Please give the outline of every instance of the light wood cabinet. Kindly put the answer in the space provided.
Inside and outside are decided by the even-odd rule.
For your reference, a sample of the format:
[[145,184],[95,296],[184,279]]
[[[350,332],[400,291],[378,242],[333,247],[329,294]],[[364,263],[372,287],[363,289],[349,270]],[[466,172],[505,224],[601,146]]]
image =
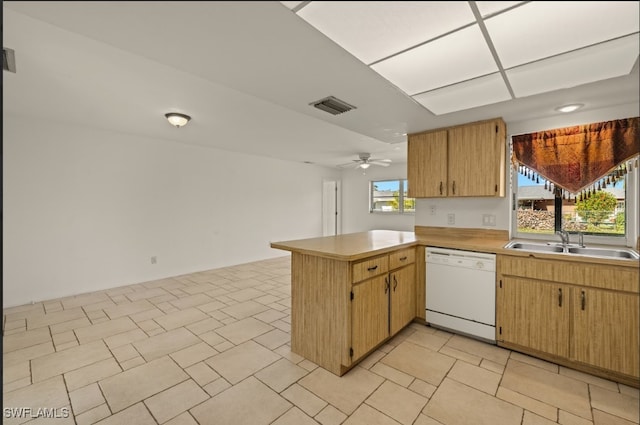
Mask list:
[[421,133],[408,135],[408,179],[409,183],[408,196],[418,198],[441,197],[483,197],[487,196],[500,197],[505,195],[506,126],[502,118],[495,119]]
[[639,269],[631,267],[573,262],[569,260],[554,260],[498,255],[497,267],[498,273],[497,285],[496,312],[498,335],[498,345],[524,352],[610,379],[636,386],[640,385],[640,320]]
[[390,334],[394,335],[398,332],[414,319],[415,315],[416,289],[415,264],[411,264],[396,271],[390,274],[390,280],[391,315],[390,320]]

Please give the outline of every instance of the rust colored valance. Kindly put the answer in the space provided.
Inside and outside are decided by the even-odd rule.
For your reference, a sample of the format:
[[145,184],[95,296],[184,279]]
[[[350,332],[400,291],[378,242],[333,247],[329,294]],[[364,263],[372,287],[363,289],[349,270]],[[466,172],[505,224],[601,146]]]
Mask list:
[[513,150],[513,162],[529,169],[531,173],[536,173],[558,187],[575,194],[610,176],[612,172],[617,175],[621,170],[626,171],[628,161],[640,154],[640,117],[631,118],[563,128],[520,135],[512,136]]

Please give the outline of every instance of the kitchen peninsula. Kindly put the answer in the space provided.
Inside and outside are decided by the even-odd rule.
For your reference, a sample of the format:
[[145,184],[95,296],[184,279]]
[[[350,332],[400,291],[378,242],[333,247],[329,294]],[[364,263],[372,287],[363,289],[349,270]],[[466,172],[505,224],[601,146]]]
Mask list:
[[417,241],[415,233],[383,230],[374,230],[359,233],[271,243],[271,247],[291,252],[292,303],[291,308],[291,347],[293,352],[310,360],[335,374],[341,376],[369,353],[390,337],[396,334],[416,317],[416,259]]

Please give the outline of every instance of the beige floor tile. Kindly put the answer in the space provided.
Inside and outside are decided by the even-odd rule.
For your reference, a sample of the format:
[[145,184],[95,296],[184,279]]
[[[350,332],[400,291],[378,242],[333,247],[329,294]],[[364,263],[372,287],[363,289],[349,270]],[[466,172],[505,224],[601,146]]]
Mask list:
[[332,406],[328,404],[314,419],[321,423],[323,425],[338,425],[342,424],[347,417],[344,413]]
[[186,412],[172,419],[164,424],[165,425],[198,425],[198,424],[195,420],[190,414],[189,412]]
[[640,400],[634,397],[629,396],[616,392],[609,391],[598,386],[590,385],[591,403],[593,408],[636,423],[640,422]]
[[249,377],[238,384],[224,391],[207,401],[191,409],[192,414],[200,425],[234,425],[241,424],[268,425],[292,407],[290,403],[253,377]]
[[123,370],[127,370],[140,366],[145,363],[145,361],[142,357],[138,356],[123,361],[119,361],[120,365],[121,366]]
[[110,408],[114,412],[118,412],[132,405],[183,381],[189,378],[187,374],[168,357],[163,357],[146,364],[139,366],[100,381],[99,384]]
[[88,316],[90,313],[99,312],[104,313],[102,310],[106,308],[115,307],[116,305],[112,300],[108,298],[106,300],[82,306],[82,308]]
[[148,301],[143,299],[138,301],[132,302],[127,301],[114,307],[109,308],[105,308],[104,311],[112,320],[118,318],[125,316],[132,315],[143,311],[150,310],[155,308],[153,304]]
[[54,344],[57,345],[65,343],[77,341],[75,334],[73,331],[67,331],[65,332],[60,333],[53,335],[52,334],[53,338]]
[[212,397],[231,387],[231,384],[223,378],[221,377],[217,379],[204,386],[203,389]]
[[16,381],[25,378],[31,378],[30,361],[23,361],[23,362],[12,365],[8,367],[3,367],[2,373],[3,383],[4,384]]
[[503,374],[506,365],[504,364],[500,364],[487,359],[482,359],[480,366],[481,367],[496,373]]
[[560,366],[559,371],[560,374],[593,385],[595,385],[613,392],[618,392],[618,384],[612,381],[597,377],[586,373]]
[[209,395],[204,391],[192,380],[187,380],[147,399],[144,402],[158,422],[163,423],[173,418],[208,399]]
[[214,347],[220,344],[228,341],[224,338],[214,331],[211,331],[198,335],[201,340],[202,340],[211,346]]
[[22,329],[26,331],[26,319],[20,319],[12,321],[7,321],[4,325],[4,331],[12,330],[17,329]]
[[370,369],[370,371],[387,379],[394,382],[399,385],[406,388],[416,379],[414,377],[382,363],[378,363]]
[[310,372],[308,371],[295,365],[295,364],[286,359],[281,359],[268,366],[255,374],[254,376],[274,390],[279,393]]
[[403,342],[395,348],[380,361],[382,363],[435,385],[439,384],[451,368],[456,361],[452,358],[441,354],[409,342]]
[[138,322],[137,323],[138,327],[144,331],[146,333],[153,330],[158,329],[162,331],[164,331],[154,320],[150,319],[151,320],[146,320]]
[[590,420],[591,416],[587,384],[568,377],[546,371],[546,370],[510,359],[505,370],[501,384],[506,388]]
[[594,408],[593,413],[594,421],[594,425],[637,425],[639,422],[632,422],[627,420],[601,411]]
[[298,363],[297,364],[297,365],[309,371],[312,371],[319,367],[318,365],[314,363],[307,359],[305,359]]
[[426,398],[430,398],[433,394],[437,388],[436,386],[428,383],[419,379],[415,379],[412,383],[408,388],[410,390]]
[[206,316],[209,318],[187,325],[187,329],[196,335],[200,335],[223,326],[224,324],[217,320]]
[[[327,406],[327,402],[318,397],[303,387],[297,384],[294,384],[281,393],[281,395],[309,415],[313,417]],[[341,413],[343,417],[347,416]]]
[[[455,349],[448,346],[443,346],[439,351],[439,353],[449,356],[473,365],[480,365],[483,360],[482,357],[478,356]],[[504,366],[501,367],[504,368]]]
[[399,425],[400,423],[365,404],[363,404],[351,415],[344,421],[343,425]]
[[39,357],[31,361],[31,366],[33,382],[40,382],[54,376],[63,374],[112,357],[110,352],[103,341],[96,341],[91,343],[81,345],[73,348]]
[[219,378],[221,376],[212,369],[204,362],[200,362],[188,367],[184,369],[201,387]]
[[506,425],[520,425],[524,410],[487,394],[447,378],[441,384],[425,407],[423,413],[447,425],[493,425],[497,424]]
[[98,422],[97,425],[122,425],[126,424],[145,425],[156,425],[155,421],[149,412],[142,403],[139,403]]
[[207,359],[217,354],[217,351],[207,344],[202,342],[171,354],[171,356],[183,369],[196,363]]
[[200,343],[200,339],[184,328],[180,328],[154,336],[144,340],[138,341],[133,344],[137,351],[148,361],[182,350],[184,348]]
[[216,300],[213,301],[205,304],[199,305],[196,307],[200,310],[204,312],[209,313],[220,309],[226,307],[226,304]]
[[264,292],[257,290],[253,288],[248,288],[237,291],[228,293],[227,296],[239,302],[242,302],[254,299],[265,295]]
[[280,356],[252,341],[248,341],[244,343],[208,359],[206,363],[233,385],[280,359]]
[[69,392],[108,377],[120,373],[122,370],[114,358],[109,358],[64,374],[65,381]]
[[157,308],[152,308],[154,309],[145,310],[138,313],[132,314],[128,316],[135,322],[138,323],[150,320],[164,315],[164,312]]
[[502,375],[487,370],[462,361],[457,361],[449,372],[447,377],[474,388],[492,395],[495,395],[499,385]]
[[277,310],[270,309],[261,313],[253,315],[253,317],[266,323],[270,323],[283,318],[284,317],[286,317],[286,314],[282,312]]
[[72,320],[60,323],[54,325],[50,325],[50,329],[52,334],[57,334],[72,330],[89,326],[93,323],[86,317],[81,318]]
[[118,347],[146,339],[149,337],[140,329],[137,328],[132,330],[124,332],[108,337],[104,338],[105,342],[110,349],[114,349]]
[[3,353],[5,353],[21,349],[48,342],[52,340],[52,338],[48,328],[45,327],[37,329],[19,333],[3,337]]
[[161,325],[166,330],[172,330],[180,327],[207,319],[210,316],[195,308],[186,308],[188,309],[178,311],[162,316],[155,318],[154,321]]
[[130,301],[137,301],[143,299],[147,299],[155,297],[164,295],[168,295],[168,293],[165,289],[161,288],[157,288],[145,289],[144,288],[140,290],[135,290],[125,295]]
[[[39,382],[17,390],[3,394],[3,408],[30,408],[34,413],[40,408],[58,408],[69,405],[69,399],[62,376],[56,376],[45,381]],[[11,425],[23,423],[30,419],[30,417],[20,416],[9,418],[6,417],[6,413],[3,414],[3,424]]]
[[[421,346],[430,349],[434,351],[438,351],[445,345],[449,338],[439,335],[433,333],[428,331],[420,330],[416,330],[408,336],[405,340]],[[412,327],[411,330],[414,330]]]
[[224,352],[236,346],[230,342],[226,341],[224,342],[223,342],[214,346],[213,348],[217,350],[219,352]]
[[271,331],[259,336],[253,339],[254,341],[259,343],[267,348],[272,350],[282,345],[290,342],[290,334],[277,329]]
[[359,364],[358,362],[358,366],[363,368],[366,369],[370,369],[381,359],[387,354],[379,350],[376,350],[363,359]]
[[65,310],[68,310],[77,307],[81,307],[89,305],[106,301],[110,301],[108,295],[104,293],[96,292],[98,293],[89,293],[67,298],[61,300],[63,306]]
[[108,407],[106,403],[99,406],[89,410],[75,417],[77,425],[88,425],[93,424],[111,415],[111,412]]
[[274,425],[318,425],[318,423],[299,409],[295,407],[293,407],[271,424]]
[[562,410],[559,410],[558,415],[558,423],[565,425],[593,425],[593,421],[585,419]]
[[139,354],[131,344],[125,344],[127,345],[120,346],[111,350],[112,353],[116,358],[119,363],[126,361],[139,356]]
[[105,400],[97,383],[94,383],[70,392],[69,395],[73,409],[74,415],[80,414],[97,407],[105,403]]
[[263,334],[267,333],[273,329],[273,327],[253,318],[249,317],[217,329],[215,332],[233,343],[237,345]]
[[454,335],[446,344],[448,347],[469,353],[492,361],[499,364],[506,364],[510,354],[510,351],[490,344],[460,335]]
[[124,317],[114,320],[110,320],[97,324],[74,330],[78,339],[81,344],[85,344],[89,342],[94,341],[125,332],[137,329],[136,325],[129,317]]
[[531,356],[516,352],[512,352],[510,355],[510,358],[517,361],[541,368],[553,373],[559,373],[559,365],[540,359]]
[[620,393],[636,398],[640,398],[640,389],[631,387],[623,384],[618,384],[619,389]]
[[524,413],[522,425],[553,425],[557,423],[555,420],[550,420],[544,417],[538,415],[529,411],[525,410]]
[[56,344],[56,352],[59,352],[67,349],[73,347],[77,346],[80,344],[76,341],[73,341],[69,342],[60,344]]
[[18,389],[26,387],[32,384],[30,375],[29,377],[21,378],[5,384],[3,384],[2,389],[3,393],[6,393],[14,391]]
[[412,424],[416,419],[427,402],[428,399],[417,394],[390,381],[386,381],[364,402],[402,424],[408,425]]
[[42,314],[37,316],[27,317],[27,329],[30,330],[46,326],[53,325],[76,319],[78,319],[86,317],[84,311],[80,308],[75,308],[73,309],[60,311],[47,314]]
[[558,417],[558,409],[555,407],[532,398],[521,394],[504,387],[500,387],[497,392],[496,396],[500,399],[509,402],[550,420],[556,421]]
[[370,395],[371,395],[384,380],[383,378],[367,370],[356,367],[341,377],[339,377],[321,368],[317,368],[310,374],[300,380],[299,384],[307,389],[316,395],[339,409],[349,415]]
[[170,302],[174,306],[181,310],[183,310],[201,305],[207,304],[213,301],[212,298],[203,293],[197,293],[199,294],[189,295]]
[[425,414],[420,414],[416,421],[413,425],[442,425],[442,423],[437,421],[434,419],[424,415]]
[[262,304],[252,301],[246,301],[221,309],[221,311],[233,317],[238,320],[240,320],[248,317],[262,312],[268,310],[268,307]]
[[[36,419],[30,421],[25,424],[30,425],[76,425],[72,412],[71,405],[63,406],[63,407],[51,410],[48,410],[47,414],[42,413],[42,415]],[[49,417],[45,416],[49,414]]]

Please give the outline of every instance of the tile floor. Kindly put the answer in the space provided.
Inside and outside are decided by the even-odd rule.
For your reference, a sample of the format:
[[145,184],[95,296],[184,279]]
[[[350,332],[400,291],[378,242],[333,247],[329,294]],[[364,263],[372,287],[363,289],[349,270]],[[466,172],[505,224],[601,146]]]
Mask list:
[[540,425],[558,423],[568,425],[624,425],[639,423],[639,390],[480,342],[417,324],[412,324],[340,379],[290,351],[290,257],[281,258],[201,272],[3,310],[3,424],[83,424],[256,425],[357,424],[474,425]]

